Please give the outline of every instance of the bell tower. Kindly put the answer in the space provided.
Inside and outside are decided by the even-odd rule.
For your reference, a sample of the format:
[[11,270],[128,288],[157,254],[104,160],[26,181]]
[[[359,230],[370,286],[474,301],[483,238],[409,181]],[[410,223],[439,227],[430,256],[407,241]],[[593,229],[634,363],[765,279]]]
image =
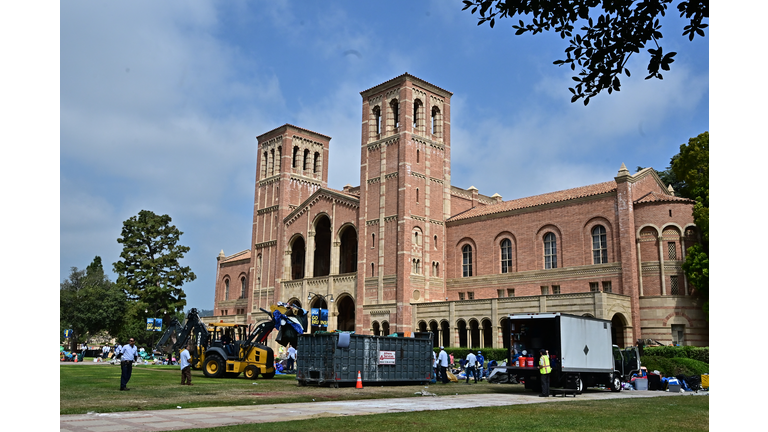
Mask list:
[[357,332],[367,332],[372,322],[371,311],[376,310],[376,321],[387,322],[391,332],[412,332],[416,323],[412,323],[411,303],[440,300],[445,297],[444,267],[445,259],[445,221],[450,215],[450,100],[452,93],[406,73],[360,93],[362,101],[361,161],[357,296]]

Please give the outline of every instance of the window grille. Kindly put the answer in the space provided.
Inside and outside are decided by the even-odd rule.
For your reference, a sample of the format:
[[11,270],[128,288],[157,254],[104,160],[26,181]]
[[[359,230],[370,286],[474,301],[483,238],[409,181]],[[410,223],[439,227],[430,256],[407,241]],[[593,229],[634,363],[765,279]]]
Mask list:
[[504,239],[501,243],[501,273],[507,273],[512,272],[512,250],[511,241],[508,239]]
[[549,287],[547,286],[542,286],[540,287],[541,291],[541,295],[548,295],[549,293]]
[[461,292],[459,292],[459,300],[465,300],[465,293]]
[[590,292],[599,292],[599,283],[597,282],[591,282],[589,283],[590,287]]
[[676,248],[675,242],[668,242],[668,258],[671,260],[675,260],[677,259]]
[[604,281],[602,282],[603,292],[610,293],[612,292],[612,288],[611,281]]
[[468,291],[467,296],[469,300],[473,300],[474,298],[474,292],[469,292]]
[[463,277],[472,277],[472,249],[470,245],[466,245],[462,248],[463,258]]
[[552,269],[557,268],[557,253],[556,238],[553,233],[547,233],[544,238],[544,247],[545,269]]
[[679,290],[678,277],[677,275],[674,275],[670,276],[670,294],[673,295],[680,295]]
[[513,289],[507,289],[507,297],[514,297],[515,295],[515,290]]
[[560,294],[560,286],[558,285],[553,285],[552,288],[552,294]]
[[608,262],[607,257],[607,240],[606,231],[604,227],[600,225],[597,226],[592,229],[593,253],[593,264],[599,264]]

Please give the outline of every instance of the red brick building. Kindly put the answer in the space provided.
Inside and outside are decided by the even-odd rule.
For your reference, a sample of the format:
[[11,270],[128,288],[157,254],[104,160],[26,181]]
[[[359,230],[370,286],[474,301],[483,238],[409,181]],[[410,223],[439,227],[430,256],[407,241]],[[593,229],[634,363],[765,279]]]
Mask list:
[[451,185],[450,101],[452,93],[406,73],[362,92],[362,116],[360,186],[335,190],[327,187],[330,137],[288,124],[259,136],[252,241],[249,250],[218,257],[215,302],[216,319],[243,323],[261,320],[259,309],[277,301],[329,309],[329,328],[376,334],[430,330],[439,336],[434,343],[448,346],[499,347],[506,344],[500,334],[506,314],[526,312],[565,312],[613,320],[615,343],[630,346],[638,338],[694,345],[708,345],[708,325],[682,271],[686,248],[698,240],[698,232],[692,221],[692,201],[673,196],[650,167],[631,175],[622,163],[615,178],[602,183],[508,201],[499,196],[484,196],[476,188],[462,189]]

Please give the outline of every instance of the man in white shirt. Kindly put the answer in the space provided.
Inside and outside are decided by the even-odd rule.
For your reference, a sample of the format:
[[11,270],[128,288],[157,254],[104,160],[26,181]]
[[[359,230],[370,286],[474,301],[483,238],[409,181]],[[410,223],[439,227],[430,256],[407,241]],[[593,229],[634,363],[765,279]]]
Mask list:
[[466,361],[466,366],[465,370],[466,378],[466,384],[469,384],[469,379],[471,373],[474,378],[475,384],[478,381],[476,365],[477,363],[477,359],[474,353],[470,352],[467,356]]
[[191,380],[191,366],[190,359],[191,361],[191,356],[189,351],[190,345],[188,345],[181,351],[179,364],[181,369],[181,379],[182,377],[181,385],[192,385]]
[[126,386],[131,377],[133,362],[138,359],[138,347],[136,347],[134,338],[130,338],[129,344],[122,347],[121,376],[121,383],[120,390],[124,391],[131,390]]
[[448,384],[449,380],[447,376],[446,370],[449,364],[448,356],[443,346],[440,346],[440,352],[437,359],[439,367],[441,379],[443,384]]
[[108,356],[110,349],[108,345],[105,345],[102,349],[102,359],[105,360],[109,357]]

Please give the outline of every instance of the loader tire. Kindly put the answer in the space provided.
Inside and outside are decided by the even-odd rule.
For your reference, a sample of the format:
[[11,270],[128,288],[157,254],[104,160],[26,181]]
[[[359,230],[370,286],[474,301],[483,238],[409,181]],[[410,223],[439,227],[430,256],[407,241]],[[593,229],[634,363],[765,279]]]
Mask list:
[[257,378],[260,372],[258,368],[254,366],[251,365],[246,367],[243,373],[245,378],[253,380]]
[[214,354],[206,358],[203,367],[203,372],[206,377],[213,378],[220,378],[224,376],[225,370],[225,363],[223,359],[218,355]]

